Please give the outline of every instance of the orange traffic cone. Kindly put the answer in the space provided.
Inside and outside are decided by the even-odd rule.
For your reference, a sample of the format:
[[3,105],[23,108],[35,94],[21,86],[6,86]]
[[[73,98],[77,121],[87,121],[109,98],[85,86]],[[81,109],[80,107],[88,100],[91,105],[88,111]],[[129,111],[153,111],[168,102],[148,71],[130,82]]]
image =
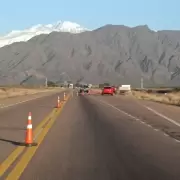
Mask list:
[[57,108],[60,108],[60,99],[58,95],[57,106]]
[[30,146],[38,145],[35,143],[33,143],[33,139],[32,124],[32,117],[31,112],[29,112],[28,119],[27,129],[26,132],[25,145],[29,147]]

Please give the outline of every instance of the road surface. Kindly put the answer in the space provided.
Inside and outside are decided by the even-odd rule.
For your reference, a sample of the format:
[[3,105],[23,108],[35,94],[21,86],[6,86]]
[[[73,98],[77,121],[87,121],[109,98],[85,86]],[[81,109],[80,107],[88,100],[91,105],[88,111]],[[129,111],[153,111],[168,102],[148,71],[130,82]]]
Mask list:
[[[57,93],[51,94],[48,96],[38,98],[31,101],[30,101],[5,108],[0,109],[0,178],[3,172],[2,164],[13,151],[24,142],[25,138],[25,132],[27,124],[28,117],[28,113],[30,112],[32,113],[32,117],[33,129],[37,127],[37,126],[54,108],[57,104],[57,98],[59,95],[62,100],[63,98],[63,93],[61,92]],[[7,163],[6,162],[5,168],[7,167]],[[4,163],[3,166],[4,168]]]
[[[23,157],[7,174],[10,179],[16,175],[20,175],[20,180],[31,180],[35,179],[50,180],[101,180],[150,180],[154,179],[161,180],[176,180],[180,179],[180,143],[173,137],[163,132],[163,126],[173,129],[175,125],[150,111],[143,106],[145,102],[137,101],[123,97],[99,96],[84,96],[74,97],[68,100],[44,139],[37,149],[32,159],[28,159],[33,148],[29,150],[29,155]],[[160,107],[155,109],[158,110],[163,107]],[[43,100],[44,104],[48,104]],[[179,127],[175,127],[177,131]]]

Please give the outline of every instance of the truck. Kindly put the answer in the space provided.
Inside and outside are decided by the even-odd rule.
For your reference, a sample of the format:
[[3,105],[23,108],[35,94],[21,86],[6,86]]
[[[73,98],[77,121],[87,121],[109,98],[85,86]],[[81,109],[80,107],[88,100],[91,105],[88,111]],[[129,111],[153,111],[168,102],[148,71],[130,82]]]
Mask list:
[[68,87],[72,89],[73,89],[73,84],[69,84],[69,86]]

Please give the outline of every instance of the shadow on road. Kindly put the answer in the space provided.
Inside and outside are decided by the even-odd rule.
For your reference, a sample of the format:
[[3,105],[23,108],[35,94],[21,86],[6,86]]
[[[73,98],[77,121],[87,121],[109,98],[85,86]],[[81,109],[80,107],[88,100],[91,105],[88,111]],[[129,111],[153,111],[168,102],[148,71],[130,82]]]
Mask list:
[[0,141],[10,143],[16,146],[25,146],[25,143],[23,142],[14,141],[2,138],[0,138]]
[[11,130],[16,131],[22,131],[26,130],[26,128],[18,127],[12,127],[4,126],[0,126],[0,130],[9,130],[13,131]]

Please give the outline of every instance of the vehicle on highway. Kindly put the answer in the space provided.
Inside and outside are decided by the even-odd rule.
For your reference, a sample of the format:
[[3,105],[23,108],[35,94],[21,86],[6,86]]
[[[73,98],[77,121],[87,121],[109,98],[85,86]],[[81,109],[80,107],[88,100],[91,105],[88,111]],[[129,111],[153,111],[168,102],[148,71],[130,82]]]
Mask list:
[[74,85],[72,83],[67,86],[72,89],[73,89]]
[[78,94],[80,95],[84,95],[85,93],[84,88],[80,88]]
[[117,90],[115,86],[112,86],[114,94],[116,94]]
[[102,91],[101,95],[108,94],[113,96],[114,94],[114,88],[110,86],[105,86],[102,90]]
[[84,93],[89,93],[89,89],[88,88],[84,88]]

